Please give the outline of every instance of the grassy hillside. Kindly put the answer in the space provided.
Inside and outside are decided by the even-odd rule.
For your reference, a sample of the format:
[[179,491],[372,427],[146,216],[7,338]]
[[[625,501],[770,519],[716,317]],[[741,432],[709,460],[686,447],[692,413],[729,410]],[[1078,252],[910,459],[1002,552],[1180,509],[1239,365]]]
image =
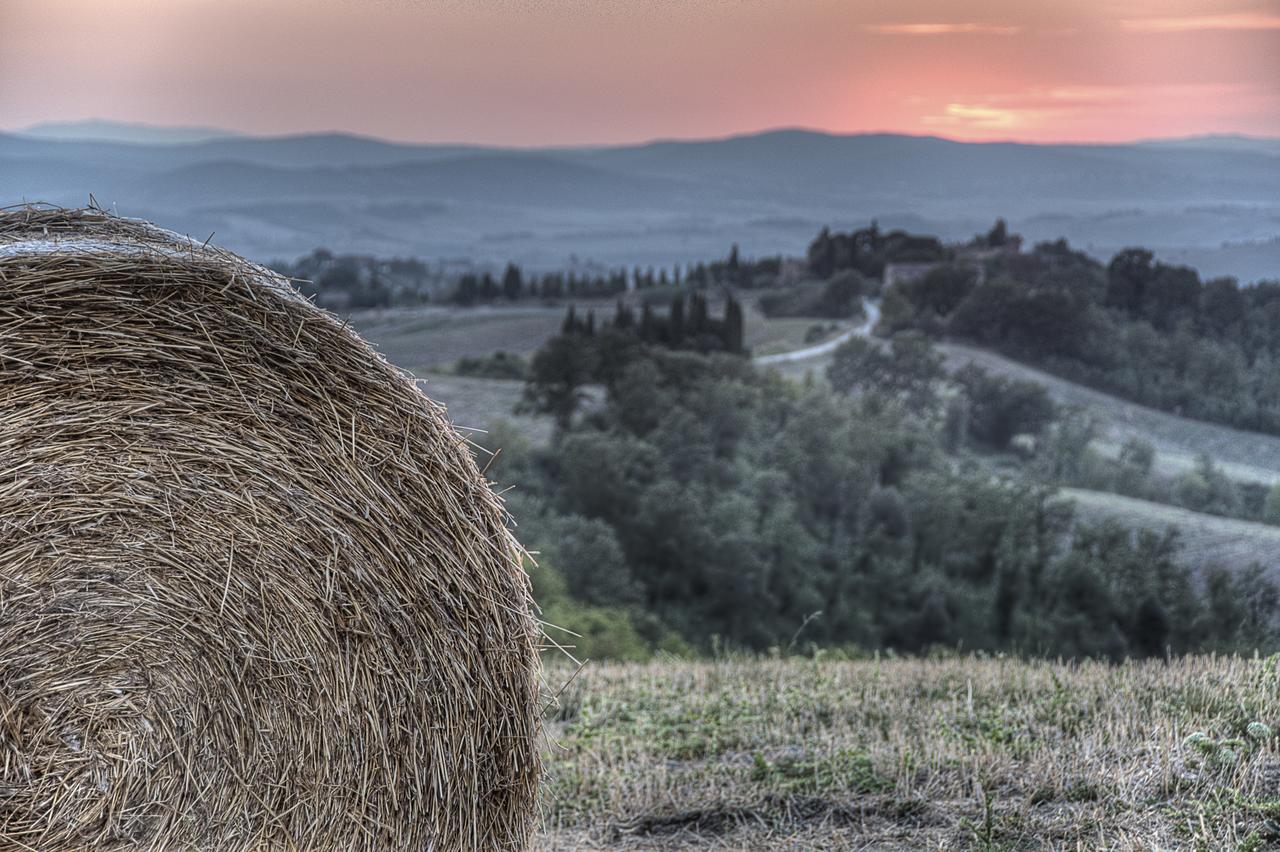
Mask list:
[[[548,788],[539,848],[742,849],[1263,849],[1280,835],[1280,756],[1269,728],[1279,721],[1275,694],[1280,685],[1275,659],[1191,657],[1169,663],[1077,664],[990,659],[837,661],[772,660],[589,666],[564,691],[549,723]],[[558,686],[568,672],[553,668],[548,679]],[[1197,731],[1207,738],[1187,743]]]
[[[1270,483],[1280,480],[1280,437],[1245,431],[1217,424],[1191,419],[1132,403],[1057,377],[988,350],[956,343],[941,343],[936,347],[945,357],[945,368],[954,371],[972,362],[999,376],[1036,382],[1045,386],[1055,401],[1064,406],[1081,408],[1097,419],[1101,435],[1095,447],[1107,455],[1115,455],[1125,440],[1136,437],[1151,443],[1157,451],[1156,463],[1158,472],[1175,475],[1192,468],[1198,455],[1206,452],[1232,479]],[[831,359],[827,356],[778,366],[784,375],[799,379],[810,373],[821,379]]]
[[1272,481],[1280,474],[1280,438],[1183,417],[1133,403],[1062,379],[989,351],[965,345],[946,343],[938,347],[946,357],[947,368],[954,370],[972,362],[1001,375],[1034,381],[1045,386],[1060,404],[1085,408],[1099,420],[1104,440],[1118,445],[1131,436],[1153,443],[1159,456],[1187,459],[1206,452],[1216,461],[1231,466],[1233,477]]
[[1280,527],[1200,513],[1177,507],[1119,495],[1073,488],[1065,488],[1059,493],[1075,502],[1079,519],[1087,521],[1113,518],[1134,529],[1147,529],[1160,533],[1174,525],[1180,530],[1182,548],[1179,555],[1180,561],[1193,566],[1219,565],[1226,566],[1246,566],[1256,562],[1265,566],[1280,568]]

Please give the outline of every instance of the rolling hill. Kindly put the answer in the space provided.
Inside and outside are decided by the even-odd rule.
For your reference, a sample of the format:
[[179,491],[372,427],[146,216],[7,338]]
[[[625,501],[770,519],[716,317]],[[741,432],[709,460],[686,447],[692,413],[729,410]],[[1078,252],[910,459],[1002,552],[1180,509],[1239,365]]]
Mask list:
[[[1067,238],[1103,257],[1129,244],[1146,244],[1169,256],[1193,260],[1205,275],[1232,274],[1246,281],[1275,276],[1280,268],[1280,147],[1275,141],[1229,137],[1119,145],[984,144],[882,134],[841,136],[802,130],[784,130],[720,139],[587,148],[501,149],[480,146],[403,144],[339,133],[266,138],[220,137],[171,142],[163,131],[138,143],[139,130],[87,128],[47,138],[0,133],[0,205],[31,199],[80,205],[92,194],[102,203],[202,235],[217,231],[221,244],[262,260],[299,255],[321,245],[333,250],[519,261],[535,267],[560,267],[573,256],[617,264],[667,265],[719,257],[735,242],[748,254],[800,253],[821,226],[849,227],[878,217],[882,225],[936,233],[946,239],[967,238],[1001,215],[1031,240]],[[446,213],[406,214],[395,222],[369,209],[396,205]]]

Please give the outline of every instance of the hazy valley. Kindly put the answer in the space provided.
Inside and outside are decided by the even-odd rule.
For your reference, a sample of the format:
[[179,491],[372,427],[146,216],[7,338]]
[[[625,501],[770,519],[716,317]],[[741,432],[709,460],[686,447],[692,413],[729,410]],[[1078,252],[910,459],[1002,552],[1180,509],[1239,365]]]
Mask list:
[[1280,260],[1280,142],[1229,137],[1117,145],[1043,145],[955,142],[939,138],[884,135],[841,136],[790,129],[718,140],[658,142],[617,147],[508,149],[463,145],[407,145],[341,134],[262,138],[236,136],[174,143],[174,135],[116,132],[130,143],[66,137],[112,135],[112,125],[49,132],[57,139],[0,134],[0,182],[6,199],[83,205],[89,196],[124,215],[150,218],[202,239],[215,232],[219,243],[262,261],[293,258],[320,246],[336,251],[522,263],[542,269],[589,263],[663,265],[715,257],[737,242],[748,255],[798,254],[821,226],[849,228],[877,219],[881,225],[965,240],[1000,215],[1031,241],[1064,237],[1101,258],[1129,245],[1146,245],[1167,260],[1194,265],[1207,276],[1232,275],[1247,283],[1272,274]]

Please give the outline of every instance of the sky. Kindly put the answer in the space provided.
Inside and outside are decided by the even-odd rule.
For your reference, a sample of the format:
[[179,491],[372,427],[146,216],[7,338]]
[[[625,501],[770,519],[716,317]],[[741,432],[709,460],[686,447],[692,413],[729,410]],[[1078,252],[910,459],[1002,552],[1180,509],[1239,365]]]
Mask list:
[[407,141],[538,145],[623,143],[659,138],[715,137],[780,127],[804,127],[836,132],[904,132],[971,140],[1110,141],[1220,133],[1280,136],[1280,0],[531,0],[0,0],[0,129],[16,129],[38,122],[95,118],[163,124],[215,126],[257,134],[344,131]]

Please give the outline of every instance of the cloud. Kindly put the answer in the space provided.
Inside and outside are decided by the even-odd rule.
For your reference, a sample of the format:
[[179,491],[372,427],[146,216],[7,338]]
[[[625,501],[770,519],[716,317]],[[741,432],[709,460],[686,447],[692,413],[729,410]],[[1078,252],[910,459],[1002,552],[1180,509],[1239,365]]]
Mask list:
[[1075,103],[1096,105],[1119,104],[1129,102],[1148,102],[1158,99],[1181,99],[1210,97],[1229,98],[1246,91],[1247,87],[1239,84],[1205,83],[1190,83],[1184,84],[1065,86],[1052,87],[1045,90],[1033,90],[1032,97],[1042,96],[1045,101],[1052,103]]
[[1030,88],[1020,92],[959,96],[921,115],[919,121],[924,125],[967,135],[966,131],[986,137],[990,131],[1031,131],[1071,122],[1104,119],[1110,121],[1157,103],[1237,104],[1251,95],[1249,87],[1238,84],[1166,84],[1137,86],[1087,86],[1073,85]]
[[883,35],[899,35],[924,36],[964,34],[1001,35],[1016,35],[1023,31],[1020,26],[967,22],[965,23],[916,23],[870,24],[863,27],[866,31]]
[[1121,19],[1120,26],[1127,31],[1149,33],[1177,33],[1210,30],[1271,30],[1280,29],[1280,15],[1261,13],[1235,13],[1220,15]]
[[1010,129],[1032,123],[1041,116],[1040,111],[1004,108],[975,104],[950,103],[945,106],[943,114],[923,116],[921,120],[928,125],[977,129]]

